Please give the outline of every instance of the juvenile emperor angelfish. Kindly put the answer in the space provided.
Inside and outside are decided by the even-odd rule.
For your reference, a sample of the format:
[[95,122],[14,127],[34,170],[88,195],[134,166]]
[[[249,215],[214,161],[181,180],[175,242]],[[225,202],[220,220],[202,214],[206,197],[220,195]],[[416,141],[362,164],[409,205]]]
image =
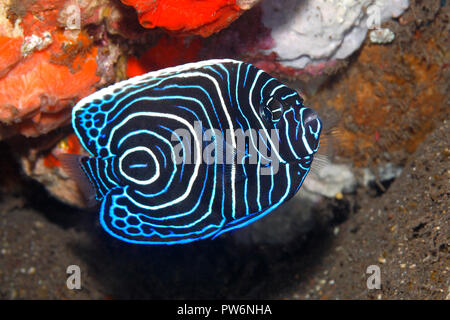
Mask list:
[[152,72],[114,84],[83,99],[73,108],[72,125],[83,146],[93,156],[77,158],[76,163],[100,205],[100,221],[103,228],[111,235],[123,241],[140,244],[175,244],[215,237],[225,232],[242,227],[266,215],[295,195],[308,173],[318,147],[322,124],[316,112],[304,106],[302,97],[295,91],[256,67],[239,61],[225,59],[197,62]]

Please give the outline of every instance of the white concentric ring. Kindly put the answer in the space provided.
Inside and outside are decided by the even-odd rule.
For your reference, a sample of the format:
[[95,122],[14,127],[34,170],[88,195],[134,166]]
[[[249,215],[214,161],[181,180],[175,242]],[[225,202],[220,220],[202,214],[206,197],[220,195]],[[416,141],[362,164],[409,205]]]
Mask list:
[[[158,179],[160,175],[160,166],[155,154],[148,148],[143,146],[140,146],[129,149],[120,156],[119,161],[119,170],[122,176],[123,176],[130,181],[140,185],[148,185],[152,183]],[[142,180],[136,179],[126,174],[122,167],[122,163],[123,159],[131,153],[136,152],[138,151],[143,151],[147,153],[153,158],[155,165],[155,171],[154,175],[150,178],[145,180]]]
[[[132,119],[138,117],[145,117],[166,118],[174,120],[179,122],[188,128],[194,139],[196,159],[201,159],[201,143],[195,132],[195,130],[191,124],[187,121],[181,117],[169,113],[165,113],[153,112],[147,111],[149,112],[136,112],[129,115],[111,130],[110,136],[107,145],[110,145],[116,131]],[[159,205],[155,205],[151,206],[139,203],[130,196],[130,201],[134,204],[142,208],[149,210],[157,210],[174,205],[181,202],[188,197],[197,178],[201,162],[202,161],[196,161],[194,169],[189,181],[185,192],[179,197],[175,199]],[[143,97],[142,98],[136,99],[135,102],[144,101],[149,98]]]

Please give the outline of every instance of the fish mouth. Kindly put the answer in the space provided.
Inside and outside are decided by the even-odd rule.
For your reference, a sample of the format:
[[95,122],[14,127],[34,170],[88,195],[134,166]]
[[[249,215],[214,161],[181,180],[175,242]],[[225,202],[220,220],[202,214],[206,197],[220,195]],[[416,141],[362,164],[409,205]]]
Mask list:
[[307,108],[303,113],[303,125],[306,127],[315,123],[319,118],[318,114],[313,110],[309,108]]

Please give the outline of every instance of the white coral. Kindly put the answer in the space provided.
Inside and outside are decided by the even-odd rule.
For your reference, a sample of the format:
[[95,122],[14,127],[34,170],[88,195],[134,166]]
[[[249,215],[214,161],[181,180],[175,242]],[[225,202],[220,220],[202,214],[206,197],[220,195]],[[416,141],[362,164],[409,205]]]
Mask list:
[[21,47],[21,51],[23,56],[27,56],[33,52],[37,50],[38,51],[42,50],[48,47],[52,42],[52,38],[51,34],[47,31],[43,33],[41,37],[38,36],[33,34],[33,35],[25,37]]
[[357,50],[365,39],[368,29],[372,27],[379,27],[380,23],[390,18],[399,16],[409,5],[409,0],[395,0],[391,1],[385,0],[266,0],[262,2],[263,12],[263,22],[265,26],[271,29],[271,34],[275,41],[275,46],[272,50],[276,52],[284,65],[296,68],[304,68],[307,64],[324,62],[334,59],[344,59]]

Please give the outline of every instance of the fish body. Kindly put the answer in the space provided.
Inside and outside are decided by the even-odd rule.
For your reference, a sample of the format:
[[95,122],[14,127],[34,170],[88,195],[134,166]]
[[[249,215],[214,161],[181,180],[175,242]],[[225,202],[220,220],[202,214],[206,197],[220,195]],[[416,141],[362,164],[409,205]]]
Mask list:
[[100,90],[78,102],[73,110],[72,125],[83,146],[93,156],[79,158],[78,163],[88,180],[100,205],[100,222],[104,229],[113,236],[127,242],[142,244],[178,244],[217,236],[227,231],[242,227],[264,216],[292,197],[300,188],[308,172],[318,147],[322,125],[317,113],[305,106],[299,94],[258,68],[240,61],[223,59],[203,61],[165,69],[129,79]]

